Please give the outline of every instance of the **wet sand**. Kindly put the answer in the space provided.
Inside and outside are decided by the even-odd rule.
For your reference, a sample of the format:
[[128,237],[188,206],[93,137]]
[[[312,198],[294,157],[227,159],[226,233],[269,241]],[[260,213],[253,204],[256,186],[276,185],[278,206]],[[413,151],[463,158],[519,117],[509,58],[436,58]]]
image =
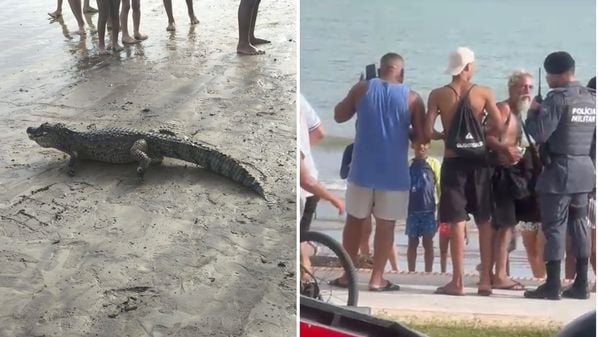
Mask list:
[[[110,57],[97,56],[97,35],[67,38],[58,22],[48,25],[47,14],[56,3],[23,2],[30,6],[24,27],[39,30],[39,34],[4,53],[0,89],[0,230],[0,336],[286,336],[295,334],[295,86],[296,80],[295,1],[262,2],[255,34],[273,41],[262,47],[268,54],[256,57],[236,56],[238,1],[196,1],[195,10],[201,24],[190,28],[184,2],[175,2],[176,33],[166,33],[167,19],[160,0],[142,1],[142,32],[150,35],[149,40]],[[80,164],[75,178],[67,176],[65,155],[56,150],[42,148],[26,137],[25,129],[46,122],[62,122],[79,130],[109,126],[130,127],[145,130],[163,127],[199,142],[205,142],[241,161],[262,182],[270,201],[265,201],[236,183],[181,161],[166,159],[160,167],[150,167],[143,183],[136,180],[135,165],[113,165],[89,162]],[[0,27],[11,39],[24,38],[28,31],[16,32],[6,23]],[[63,10],[67,29],[76,27],[66,1]]]

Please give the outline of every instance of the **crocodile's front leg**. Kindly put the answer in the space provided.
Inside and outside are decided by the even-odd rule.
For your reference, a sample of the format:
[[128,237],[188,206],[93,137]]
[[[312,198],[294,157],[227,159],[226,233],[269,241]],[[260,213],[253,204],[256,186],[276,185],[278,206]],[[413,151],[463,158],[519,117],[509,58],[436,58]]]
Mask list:
[[147,154],[147,142],[143,139],[138,139],[133,145],[130,150],[130,154],[134,157],[133,158],[139,162],[139,166],[137,168],[137,174],[142,180],[146,170],[149,166],[151,162],[150,158]]
[[78,157],[78,153],[75,151],[71,151],[69,154],[70,156],[68,164],[68,172],[69,176],[74,176],[75,172],[75,168]]

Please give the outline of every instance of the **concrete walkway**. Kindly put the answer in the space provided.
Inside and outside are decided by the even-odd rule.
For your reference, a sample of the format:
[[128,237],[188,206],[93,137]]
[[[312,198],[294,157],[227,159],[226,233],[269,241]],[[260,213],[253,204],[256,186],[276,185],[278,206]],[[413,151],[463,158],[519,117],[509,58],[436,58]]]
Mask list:
[[[536,326],[540,327],[561,326],[583,314],[596,308],[596,298],[594,293],[589,300],[564,299],[557,301],[527,299],[523,297],[523,291],[493,290],[493,295],[489,297],[477,296],[477,275],[467,274],[464,279],[466,296],[450,296],[433,294],[437,287],[450,281],[451,274],[399,273],[389,273],[385,275],[386,279],[401,286],[401,290],[394,292],[369,292],[367,286],[370,271],[362,268],[358,272],[359,284],[359,306],[369,310],[372,315],[401,322],[420,321],[458,321],[472,324],[510,326]],[[532,288],[540,284],[541,280],[529,278],[517,278],[516,280],[528,287]],[[333,293],[342,298],[347,295],[344,289],[332,288]],[[323,268],[318,268],[316,274],[330,271]],[[330,286],[322,286],[325,292]],[[338,299],[335,304],[342,305]]]

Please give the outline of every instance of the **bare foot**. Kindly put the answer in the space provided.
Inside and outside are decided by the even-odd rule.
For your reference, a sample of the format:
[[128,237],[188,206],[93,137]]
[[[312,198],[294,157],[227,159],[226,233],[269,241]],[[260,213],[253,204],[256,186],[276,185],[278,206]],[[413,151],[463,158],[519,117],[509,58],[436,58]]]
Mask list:
[[73,31],[72,34],[77,35],[86,35],[86,32],[84,27],[79,27],[79,28],[77,31]]
[[113,43],[111,49],[113,49],[111,50],[115,52],[119,52],[125,49],[117,43]]
[[250,43],[253,45],[268,44],[272,43],[271,42],[271,41],[263,39],[257,38],[253,37],[255,38],[250,39]]
[[97,13],[98,11],[98,10],[92,7],[84,7],[83,9],[83,13]]
[[123,44],[134,44],[140,42],[134,38],[131,38],[133,37],[126,35],[128,36],[123,36],[122,39]]
[[106,47],[101,46],[98,47],[99,51],[99,55],[107,55],[111,53],[105,48]]
[[199,24],[199,20],[194,16],[196,15],[190,15],[190,24],[192,25]]
[[463,287],[459,287],[455,286],[452,282],[449,282],[449,283],[443,286],[438,288],[435,292],[435,294],[439,294],[457,296],[464,296]]
[[146,35],[142,34],[138,32],[134,33],[134,38],[137,40],[142,41],[147,39],[149,37]]
[[522,291],[526,288],[520,283],[513,280],[509,278],[502,279],[494,278],[493,282],[492,283],[492,289],[513,290]]
[[175,23],[173,22],[171,23],[169,23],[166,29],[168,31],[174,31],[176,30]]
[[58,11],[57,9],[57,11],[49,13],[48,14],[50,17],[55,19],[62,16],[61,11]]
[[237,49],[237,53],[241,55],[260,55],[265,54],[265,51],[260,50],[251,45],[238,45]]

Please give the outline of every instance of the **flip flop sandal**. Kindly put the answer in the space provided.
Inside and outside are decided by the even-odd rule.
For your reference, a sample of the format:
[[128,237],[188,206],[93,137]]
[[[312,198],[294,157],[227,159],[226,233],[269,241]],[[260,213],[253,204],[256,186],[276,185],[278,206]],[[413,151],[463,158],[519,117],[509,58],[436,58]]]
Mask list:
[[494,286],[491,288],[501,290],[506,290],[521,291],[526,290],[525,286],[520,283],[516,281],[514,281],[514,283],[508,286]]
[[465,296],[465,294],[463,293],[452,293],[447,291],[445,287],[438,287],[434,293],[435,294],[445,295],[454,296]]
[[492,295],[492,291],[490,290],[478,290],[477,294],[480,296],[486,296],[484,297],[490,296]]
[[398,291],[400,290],[400,286],[389,281],[387,281],[387,284],[383,287],[373,288],[369,288],[369,291],[376,292],[394,291]]
[[346,284],[341,283],[340,278],[338,278],[328,282],[328,285],[341,288],[346,288],[349,286]]

